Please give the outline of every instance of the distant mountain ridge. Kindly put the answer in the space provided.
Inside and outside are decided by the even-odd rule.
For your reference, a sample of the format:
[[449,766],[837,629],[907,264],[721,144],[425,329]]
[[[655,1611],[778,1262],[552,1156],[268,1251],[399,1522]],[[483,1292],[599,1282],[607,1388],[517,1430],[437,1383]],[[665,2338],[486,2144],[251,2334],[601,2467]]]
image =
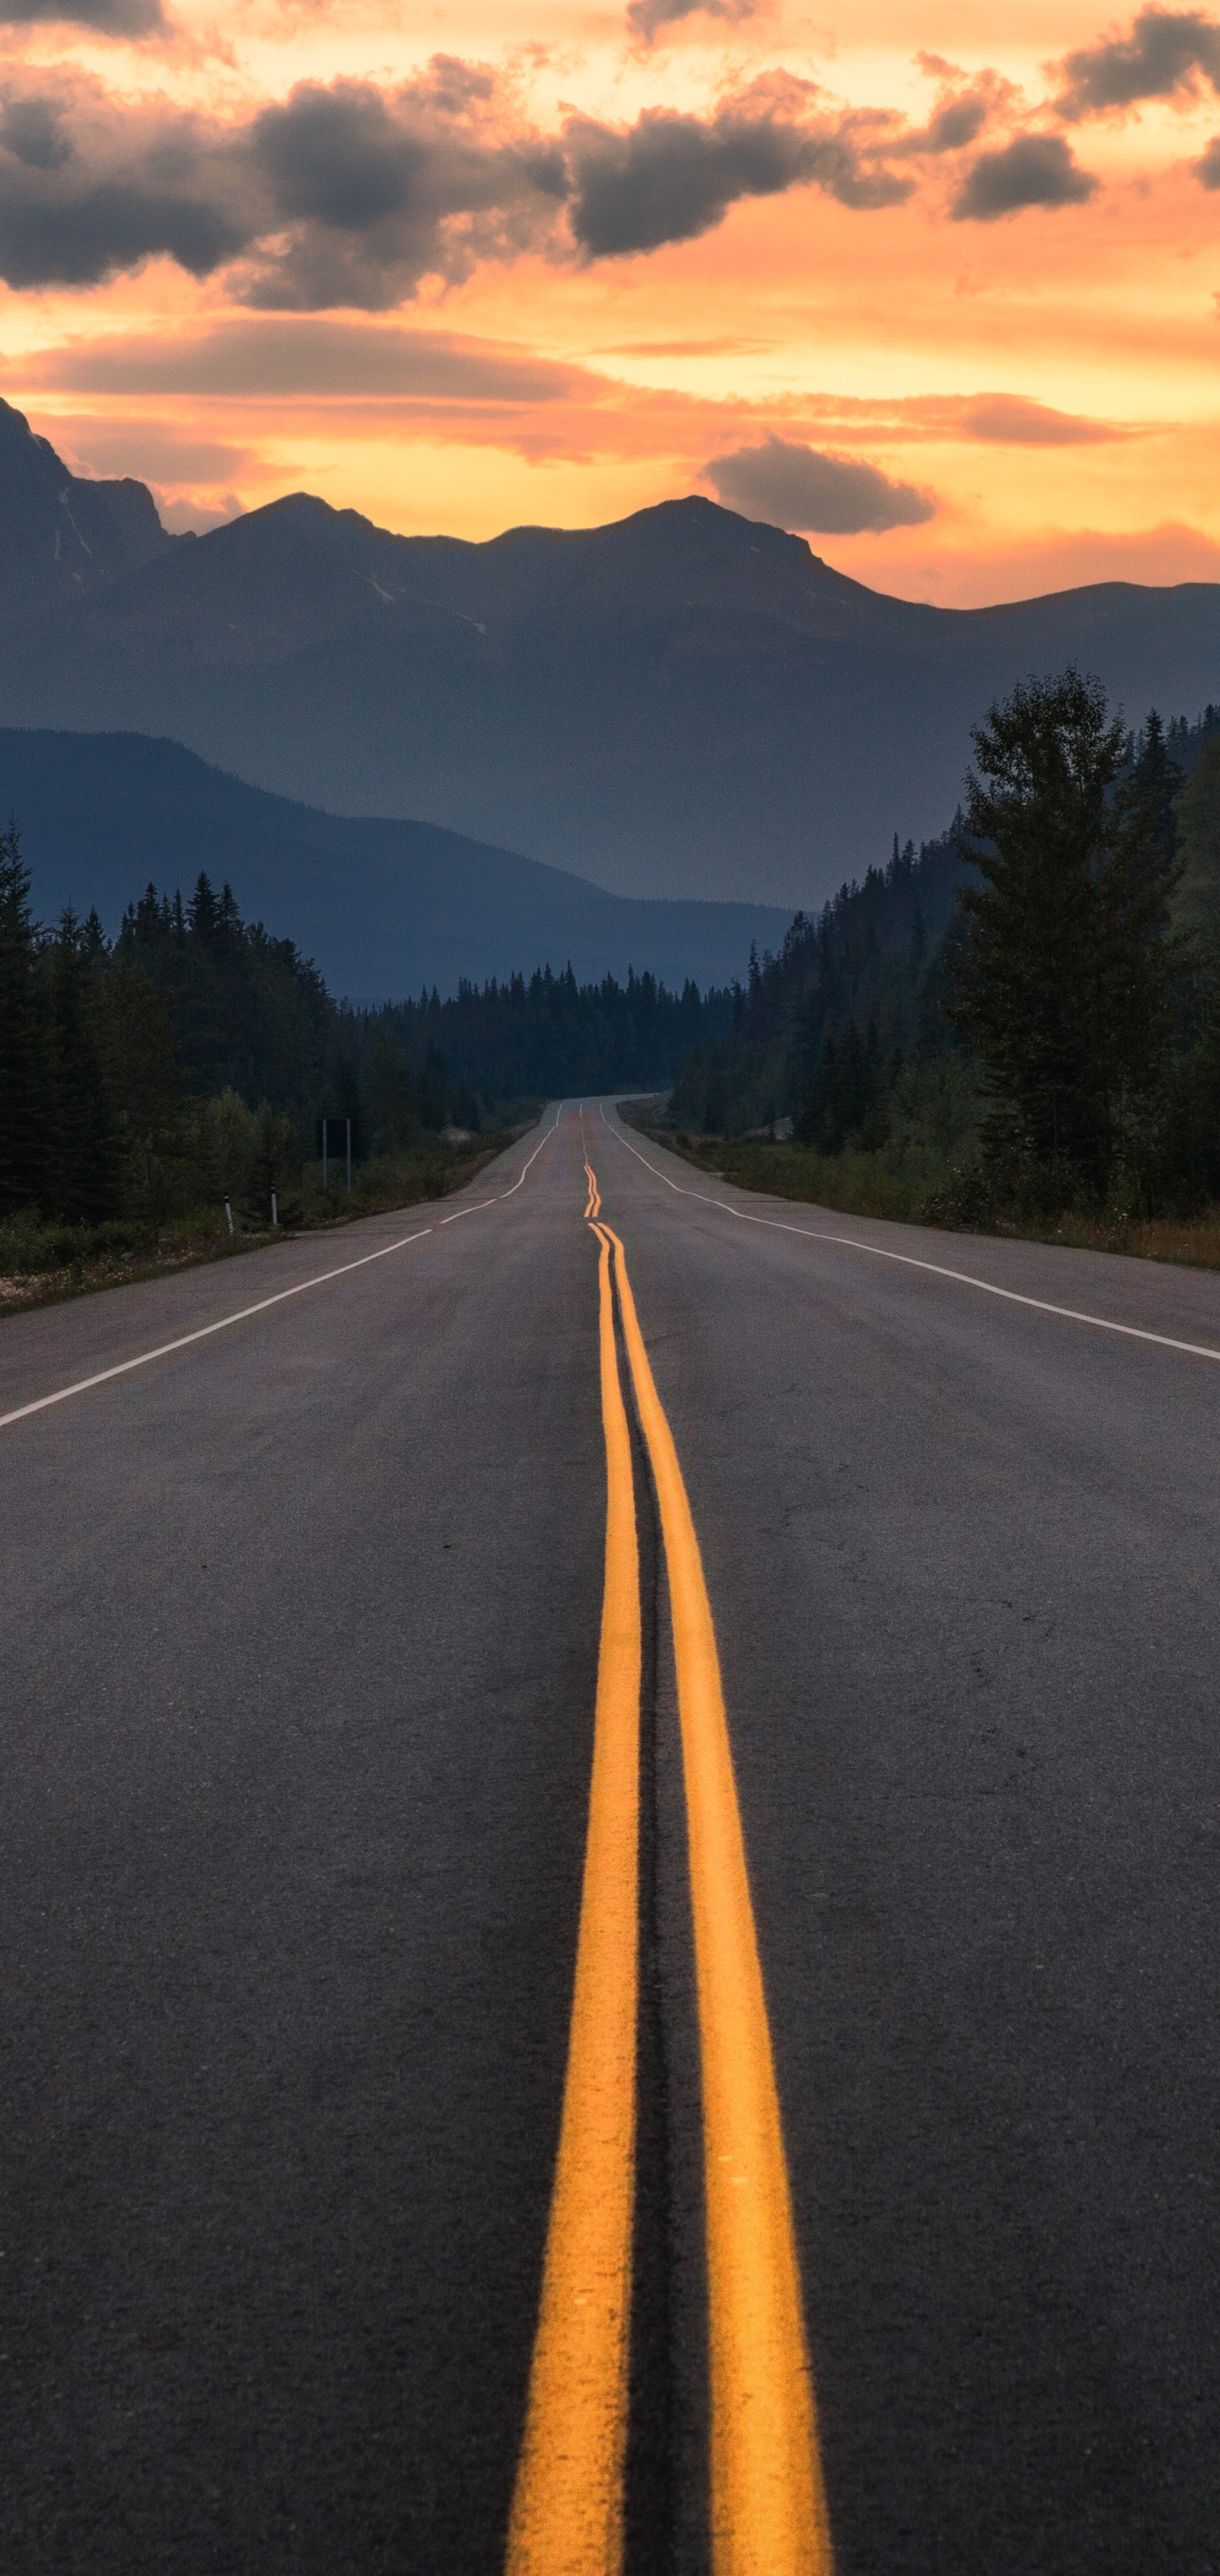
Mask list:
[[[1115,582],[983,610],[951,611],[889,598],[833,571],[800,539],[691,497],[592,531],[519,528],[486,543],[393,535],[305,494],[291,495],[194,540],[165,537],[144,487],[74,482],[16,411],[0,404],[0,724],[167,735],[261,787],[351,815],[410,815],[594,878],[624,895],[730,899],[810,907],[888,851],[892,834],[931,837],[953,812],[969,753],[969,726],[1020,677],[1075,663],[1098,674],[1135,723],[1151,705],[1189,715],[1220,694],[1220,584],[1151,589]],[[116,534],[63,569],[90,507]]]
[[571,963],[580,981],[650,971],[679,991],[689,975],[704,989],[745,976],[751,942],[775,948],[788,926],[787,912],[748,905],[651,902],[620,898],[570,874],[426,824],[382,819],[344,819],[271,795],[207,765],[175,743],[134,736],[0,731],[0,817],[17,816],[39,917],[53,921],[68,902],[81,914],[95,903],[109,932],[151,879],[162,890],[188,892],[200,870],[233,885],[243,912],[312,955],[335,995],[370,1001],[416,997],[424,985],[449,995],[463,977],[478,983],[550,963],[557,973]]

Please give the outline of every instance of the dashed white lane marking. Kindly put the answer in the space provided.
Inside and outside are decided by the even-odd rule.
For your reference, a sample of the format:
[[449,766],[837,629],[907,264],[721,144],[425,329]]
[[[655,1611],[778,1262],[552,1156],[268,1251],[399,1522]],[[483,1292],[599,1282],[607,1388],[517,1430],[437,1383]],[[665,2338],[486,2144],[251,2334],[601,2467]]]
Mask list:
[[848,1248],[921,1271],[1048,1315],[1213,1362],[1220,1362],[1220,1349],[1200,1345],[1028,1296],[948,1267],[886,1249],[863,1240],[763,1217],[707,1194],[682,1187],[653,1165],[606,1119],[609,1131],[654,1176],[676,1193],[709,1204],[742,1221],[842,1248]]

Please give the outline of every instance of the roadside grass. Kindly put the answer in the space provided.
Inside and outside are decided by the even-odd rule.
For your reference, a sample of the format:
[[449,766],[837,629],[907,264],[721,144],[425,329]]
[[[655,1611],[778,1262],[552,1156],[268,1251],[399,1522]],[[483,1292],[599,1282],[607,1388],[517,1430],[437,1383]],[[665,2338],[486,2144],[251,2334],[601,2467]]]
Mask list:
[[408,1153],[373,1158],[355,1169],[350,1197],[341,1171],[322,1192],[320,1163],[304,1167],[295,1188],[286,1187],[280,1197],[281,1224],[274,1228],[235,1208],[231,1236],[222,1204],[170,1216],[155,1231],[147,1217],[132,1217],[93,1227],[46,1223],[33,1210],[20,1213],[0,1226],[0,1316],[227,1258],[316,1231],[333,1230],[361,1217],[392,1212],[446,1196],[470,1180],[514,1140],[506,1132],[455,1142],[430,1135]]
[[711,1178],[720,1177],[738,1186],[848,1215],[884,1218],[966,1232],[1116,1253],[1187,1266],[1220,1268],[1220,1204],[1191,1217],[1146,1219],[1124,1211],[1069,1211],[1041,1220],[1028,1214],[967,1222],[952,1210],[961,1173],[932,1155],[906,1156],[896,1164],[885,1151],[827,1156],[787,1141],[691,1138],[650,1123],[642,1131]]

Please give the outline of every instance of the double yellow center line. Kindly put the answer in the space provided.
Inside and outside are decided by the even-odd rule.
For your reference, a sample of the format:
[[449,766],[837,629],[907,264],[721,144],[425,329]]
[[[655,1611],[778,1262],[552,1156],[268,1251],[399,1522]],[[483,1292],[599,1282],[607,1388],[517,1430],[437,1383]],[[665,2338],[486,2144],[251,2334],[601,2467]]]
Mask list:
[[710,2349],[710,2514],[714,2576],[830,2576],[832,2561],[779,2103],[715,1635],[697,1538],[673,1438],[652,1377],[620,1239],[603,1221],[596,1175],[588,1164],[586,1217],[598,1239],[601,1400],[607,1459],[606,1560],[588,1835],[565,2095],[525,2430],[510,2524],[507,2576],[621,2576],[623,2553],[635,2148],[640,1650],[639,1568],[630,1441],[615,1344],[611,1261],[636,1404],[657,1494],[668,1579],[683,1756],[702,2078]]

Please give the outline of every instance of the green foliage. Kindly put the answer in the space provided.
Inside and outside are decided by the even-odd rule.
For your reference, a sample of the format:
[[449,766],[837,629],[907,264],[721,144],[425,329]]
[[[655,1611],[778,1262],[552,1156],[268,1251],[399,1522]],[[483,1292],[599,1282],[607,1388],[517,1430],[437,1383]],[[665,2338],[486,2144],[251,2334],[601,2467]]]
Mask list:
[[49,1070],[48,1103],[50,1178],[46,1193],[65,1222],[94,1227],[118,1215],[122,1194],[122,1152],[113,1086],[107,1080],[110,1032],[101,964],[105,950],[96,916],[82,926],[70,908],[65,911],[49,955]]
[[[373,1145],[379,1132],[387,1135],[396,1113],[405,1136],[408,1092],[420,1127],[438,1129],[449,1123],[477,1130],[488,1115],[519,1101],[632,1087],[651,1088],[670,1080],[689,1049],[728,1030],[732,1005],[728,994],[701,995],[692,981],[673,995],[648,974],[580,986],[570,968],[558,976],[549,968],[476,987],[464,981],[451,999],[424,992],[417,1001],[362,1014],[344,1009],[337,1018],[336,1049],[357,1072]],[[386,1049],[394,1050],[399,1069],[391,1073]]]
[[1167,1060],[1173,954],[1164,936],[1174,850],[1165,837],[1161,781],[1141,785],[1137,769],[1116,793],[1129,759],[1123,721],[1108,717],[1102,685],[1071,670],[1057,678],[1021,684],[972,734],[980,772],[969,778],[965,825],[984,885],[964,888],[960,899],[970,934],[957,961],[954,1018],[978,1057],[990,1100],[979,1134],[983,1155],[1011,1195],[1022,1196],[1043,1175],[1048,1201],[1105,1195],[1117,1158],[1135,1147]]
[[331,1009],[322,978],[289,939],[275,939],[259,924],[245,924],[227,882],[218,895],[203,872],[185,908],[180,894],[159,896],[154,885],[125,913],[115,949],[117,963],[139,968],[172,1009],[176,1058],[187,1090],[197,1093],[231,1089],[252,1103],[263,1100],[302,1119],[312,1110],[322,1088]]
[[1185,932],[1210,939],[1220,928],[1220,731],[1208,739],[1198,764],[1182,792],[1178,804],[1183,870],[1174,910],[1176,923]]
[[943,1011],[945,980],[942,945],[966,867],[954,832],[920,849],[895,845],[887,868],[869,868],[862,884],[845,885],[816,919],[797,914],[777,955],[751,959],[746,987],[734,989],[724,1032],[710,1029],[681,1066],[668,1113],[674,1126],[699,1132],[739,1134],[765,1130],[789,1115],[845,1142],[854,1129],[833,1108],[839,1045],[868,1045],[868,1029],[888,1069],[897,1055],[926,1061],[953,1051],[956,1039]]
[[295,1122],[264,1102],[255,1116],[244,1208],[246,1220],[253,1230],[265,1226],[272,1220],[272,1197],[277,1201],[276,1216],[279,1223],[291,1222],[298,1211],[302,1165],[299,1131]]
[[49,1082],[50,1044],[44,993],[37,973],[38,946],[29,899],[31,877],[22,859],[17,825],[12,821],[0,837],[0,1103],[0,1216],[37,1201],[47,1173],[51,1146]]
[[900,1058],[888,1067],[882,1058],[875,1019],[870,1019],[866,1037],[862,1037],[853,1016],[841,1040],[827,1036],[794,1130],[797,1140],[827,1155],[840,1154],[848,1145],[862,1151],[876,1151],[888,1140],[890,1097],[901,1069]]

